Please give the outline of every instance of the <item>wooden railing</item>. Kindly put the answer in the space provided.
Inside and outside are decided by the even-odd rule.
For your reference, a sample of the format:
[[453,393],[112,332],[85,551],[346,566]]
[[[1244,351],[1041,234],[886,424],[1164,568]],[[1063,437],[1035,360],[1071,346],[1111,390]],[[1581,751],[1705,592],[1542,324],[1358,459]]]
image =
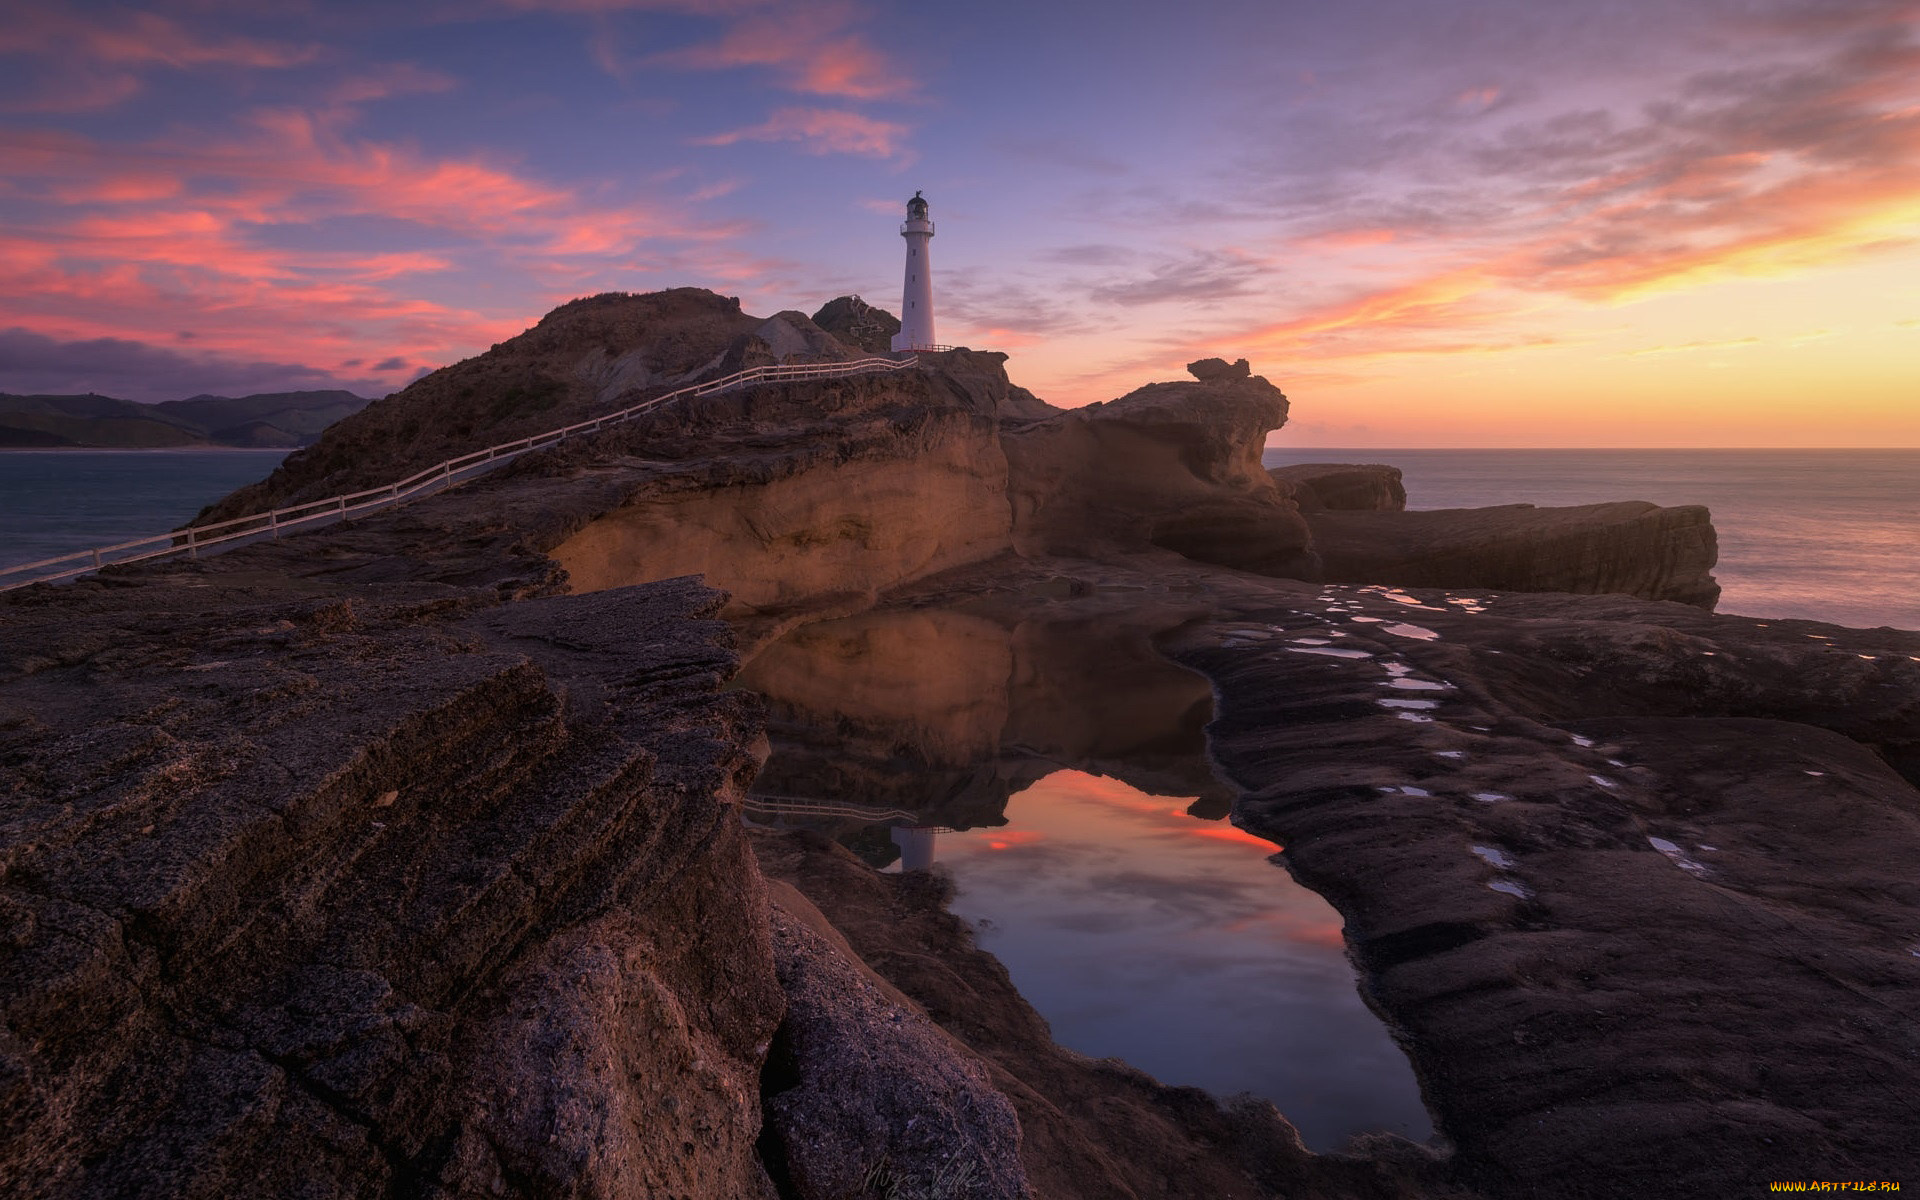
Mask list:
[[446,460],[400,481],[385,486],[31,562],[0,568],[0,591],[87,574],[105,567],[178,554],[197,556],[201,550],[249,538],[279,537],[282,531],[391,505],[427,491],[436,491],[472,477],[521,454],[552,445],[568,437],[595,432],[655,410],[674,400],[703,397],[762,383],[841,377],[916,367],[918,359],[910,355],[904,358],[867,358],[854,361],[760,367],[672,391],[609,414]]
[[743,808],[755,812],[773,815],[825,817],[852,819],[870,823],[902,821],[912,823],[917,822],[917,815],[905,810],[864,806],[810,798],[758,793],[750,793],[741,799]]

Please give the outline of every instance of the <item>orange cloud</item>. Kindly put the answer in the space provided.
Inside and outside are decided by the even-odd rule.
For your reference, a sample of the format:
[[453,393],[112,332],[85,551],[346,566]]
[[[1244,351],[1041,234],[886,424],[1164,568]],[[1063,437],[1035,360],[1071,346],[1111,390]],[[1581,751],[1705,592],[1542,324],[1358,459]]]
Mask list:
[[[1555,339],[1514,327],[1542,292],[1594,303],[1614,302],[1743,275],[1766,274],[1849,261],[1913,236],[1920,225],[1920,109],[1893,112],[1866,119],[1884,156],[1877,164],[1836,171],[1805,162],[1783,166],[1774,154],[1744,151],[1610,174],[1573,186],[1538,218],[1549,227],[1502,243],[1440,245],[1407,264],[1416,272],[1399,282],[1302,310],[1284,320],[1183,338],[1173,352],[1145,356],[1124,365],[1129,370],[1230,345],[1295,361],[1357,361],[1382,355],[1486,353],[1547,344]],[[1379,231],[1369,230],[1348,244],[1337,235],[1305,239],[1291,248],[1294,253],[1334,253],[1376,245]],[[1454,262],[1423,271],[1419,267],[1443,254]]]
[[771,142],[799,142],[808,153],[819,155],[837,153],[889,159],[901,152],[901,143],[909,131],[906,125],[867,117],[847,111],[805,108],[782,108],[759,125],[693,139],[695,145],[724,146],[746,141]]

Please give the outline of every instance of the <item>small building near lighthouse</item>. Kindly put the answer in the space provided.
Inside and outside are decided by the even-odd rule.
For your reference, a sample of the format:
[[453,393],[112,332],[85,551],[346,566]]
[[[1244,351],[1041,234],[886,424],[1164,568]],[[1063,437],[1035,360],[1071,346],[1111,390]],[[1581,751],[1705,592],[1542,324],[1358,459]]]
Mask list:
[[890,342],[894,352],[940,349],[936,340],[931,282],[930,243],[936,229],[929,217],[927,201],[917,192],[907,203],[907,218],[900,231],[907,247],[904,274],[903,298],[900,316],[901,330]]

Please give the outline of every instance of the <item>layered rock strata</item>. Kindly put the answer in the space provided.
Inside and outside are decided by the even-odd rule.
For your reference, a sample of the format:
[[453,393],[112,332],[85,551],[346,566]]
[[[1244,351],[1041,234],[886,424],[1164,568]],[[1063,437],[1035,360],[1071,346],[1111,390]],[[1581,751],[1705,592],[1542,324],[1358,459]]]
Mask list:
[[1510,591],[1625,594],[1713,608],[1721,591],[1710,572],[1717,559],[1717,540],[1708,511],[1702,506],[1661,507],[1645,502],[1617,502],[1545,509],[1523,504],[1468,509],[1409,511],[1342,511],[1330,506],[1304,514],[1327,581],[1416,587],[1480,588]]
[[1269,474],[1291,497],[1302,513],[1329,509],[1343,511],[1400,511],[1406,509],[1407,495],[1399,468],[1378,464],[1299,464],[1269,469]]
[[501,606],[488,593],[429,585],[331,591],[312,577],[270,588],[212,573],[95,583],[11,598],[0,612],[0,752],[8,762],[0,898],[5,910],[2,1176],[17,1196],[146,1195],[773,1194],[756,1154],[760,1061],[784,1011],[758,885],[734,803],[750,771],[751,709],[718,688],[731,669],[714,593],[690,583]]
[[1288,411],[1286,397],[1263,378],[1228,372],[1195,381],[1150,384],[1112,402],[1092,405],[1007,431],[1002,440],[1008,457],[1015,546],[1022,554],[1088,555],[1155,546],[1206,562],[1269,574],[1309,575],[1317,568],[1306,525],[1259,462],[1266,433],[1283,425]]
[[[1544,596],[1457,603],[1444,594],[1344,591],[1235,610],[1243,624],[1181,633],[1171,647],[1220,686],[1222,715],[1210,732],[1212,751],[1245,793],[1235,809],[1242,826],[1285,843],[1290,869],[1339,907],[1374,1001],[1402,1032],[1463,1182],[1492,1196],[1624,1197],[1676,1186],[1729,1195],[1793,1176],[1895,1179],[1920,1168],[1905,1117],[1920,1101],[1908,1063],[1920,1050],[1920,896],[1908,865],[1920,850],[1920,805],[1911,758],[1920,732],[1920,636],[1709,617],[1682,606]],[[1304,637],[1370,657],[1296,654]]]

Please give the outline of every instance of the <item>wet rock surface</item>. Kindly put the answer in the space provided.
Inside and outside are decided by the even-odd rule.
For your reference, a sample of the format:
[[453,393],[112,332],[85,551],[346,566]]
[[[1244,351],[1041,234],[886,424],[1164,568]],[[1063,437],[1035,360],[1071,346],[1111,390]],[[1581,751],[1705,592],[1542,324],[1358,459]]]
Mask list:
[[1402,1036],[1451,1161],[1444,1183],[1487,1196],[1625,1197],[1676,1185],[1718,1195],[1762,1190],[1775,1177],[1898,1178],[1920,1166],[1904,1124],[1915,1105],[1913,1019],[1920,1014],[1920,895],[1906,866],[1920,850],[1920,634],[1712,615],[1688,605],[1611,598],[1303,585],[1168,563],[1054,560],[934,578],[894,599],[911,612],[944,603],[977,614],[1013,608],[1033,621],[1082,617],[1161,627],[1165,652],[1214,680],[1219,715],[1208,731],[1212,755],[1240,789],[1235,823],[1284,845],[1287,868],[1339,908],[1371,1002]]
[[[1709,617],[1685,606],[1553,597],[1474,598],[1343,589],[1237,616],[1266,630],[1233,646],[1212,626],[1177,635],[1169,648],[1218,682],[1222,715],[1210,732],[1215,755],[1245,792],[1235,809],[1241,825],[1285,842],[1289,867],[1338,906],[1376,1004],[1401,1029],[1463,1183],[1501,1195],[1620,1196],[1660,1187],[1761,1190],[1771,1178],[1898,1178],[1920,1167],[1907,1127],[1920,1057],[1920,895],[1908,866],[1920,848],[1920,793],[1888,763],[1908,758],[1920,721],[1920,635]],[[1368,657],[1297,654],[1306,635]]]

